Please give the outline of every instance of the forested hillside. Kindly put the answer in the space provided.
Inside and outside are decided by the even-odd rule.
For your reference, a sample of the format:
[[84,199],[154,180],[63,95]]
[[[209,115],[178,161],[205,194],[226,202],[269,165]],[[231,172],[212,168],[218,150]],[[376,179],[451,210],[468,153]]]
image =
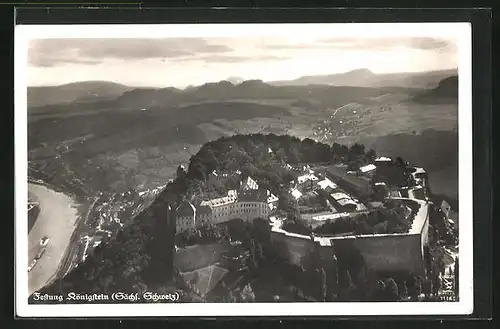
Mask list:
[[286,181],[291,178],[288,171],[284,168],[284,164],[335,162],[342,160],[349,162],[364,163],[369,161],[375,154],[366,150],[362,145],[356,144],[349,148],[339,144],[328,145],[315,142],[310,139],[302,140],[289,136],[255,134],[253,135],[237,135],[207,143],[191,159],[186,175],[181,175],[166,186],[149,208],[127,221],[116,237],[107,244],[98,247],[92,255],[64,278],[56,281],[41,291],[49,293],[63,293],[71,291],[85,293],[111,293],[115,291],[133,291],[142,292],[153,288],[157,291],[163,289],[176,289],[174,277],[171,267],[171,257],[168,238],[172,232],[165,224],[168,205],[174,210],[182,200],[196,192],[204,183],[208,175],[215,170],[224,171],[240,170],[245,173],[253,175],[263,186],[275,191]]

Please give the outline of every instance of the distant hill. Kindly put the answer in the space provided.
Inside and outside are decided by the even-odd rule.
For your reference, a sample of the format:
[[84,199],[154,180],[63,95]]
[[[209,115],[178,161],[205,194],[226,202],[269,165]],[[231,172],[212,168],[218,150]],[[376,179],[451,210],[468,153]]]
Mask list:
[[182,92],[181,90],[174,88],[164,88],[160,89],[156,88],[145,88],[143,89],[134,89],[126,91],[116,99],[115,106],[122,106],[134,108],[138,107],[145,108],[153,106],[160,106],[163,104],[168,104],[172,98],[174,98]]
[[84,102],[114,98],[118,97],[127,91],[134,89],[135,88],[112,82],[102,81],[86,81],[84,82],[78,82],[57,86],[50,86],[28,87],[28,107],[34,107],[64,103],[70,103],[75,101]]
[[376,74],[367,69],[359,69],[337,74],[309,76],[304,76],[294,80],[284,81],[272,81],[267,83],[277,86],[291,86],[315,84],[322,84],[339,86],[374,87],[400,87],[411,88],[430,89],[436,87],[441,80],[452,75],[457,75],[457,69],[425,72],[409,73]]
[[[261,80],[247,80],[235,85],[228,81],[222,81],[189,88],[183,90],[174,88],[136,88],[122,87],[123,93],[119,95],[109,92],[107,97],[103,96],[102,92],[94,98],[80,98],[71,102],[61,103],[61,97],[52,99],[52,104],[41,106],[28,105],[30,114],[65,113],[70,113],[93,110],[106,109],[136,110],[145,108],[160,107],[170,108],[195,104],[205,102],[216,102],[239,101],[251,102],[290,103],[298,101],[313,102],[320,108],[335,108],[354,101],[362,102],[392,92],[402,92],[414,95],[420,90],[405,90],[401,87],[396,91],[394,87],[382,88],[377,88],[342,86],[315,85],[301,86],[274,86],[266,83]],[[116,93],[121,92],[120,88],[115,88]],[[65,95],[66,99],[70,99],[71,95]]]
[[426,91],[420,94],[416,95],[413,99],[414,101],[424,103],[431,103],[454,102],[458,102],[458,76],[455,75],[444,79],[440,81],[437,87],[429,91]]
[[[416,95],[421,89],[407,88],[399,86],[393,87],[375,87],[328,85],[326,77],[315,84],[275,85],[258,80],[247,80],[235,83],[226,80],[208,83],[198,86],[191,86],[183,90],[171,87],[165,88],[134,88],[108,82],[83,82],[54,87],[32,87],[28,92],[28,103],[30,114],[49,113],[61,113],[73,111],[100,109],[138,109],[154,107],[161,107],[182,106],[201,102],[234,101],[242,100],[259,102],[267,100],[275,101],[282,100],[293,102],[298,100],[315,102],[319,107],[328,108],[338,107],[353,101],[363,102],[365,100],[378,97],[384,94],[395,92]],[[358,81],[365,81],[376,75],[368,70],[357,70],[338,77]]]
[[294,80],[290,81],[286,81],[270,82],[270,84],[277,85],[299,85],[322,84],[326,85],[347,86],[366,86],[359,83],[367,79],[371,80],[377,75],[367,69],[358,69],[353,71],[337,74],[317,76],[304,76]]
[[259,80],[247,80],[235,85],[228,81],[222,81],[214,83],[208,83],[197,87],[181,90],[171,88],[163,89],[150,89],[134,90],[126,92],[116,100],[118,107],[131,109],[150,106],[164,106],[183,105],[191,103],[203,102],[250,100],[254,101],[273,100],[313,100],[325,107],[341,106],[351,101],[377,97],[392,91],[391,89],[342,86],[313,85],[307,86],[274,86]]
[[243,82],[244,81],[246,81],[243,78],[235,76],[231,76],[233,77],[227,77],[229,78],[225,79],[233,84],[239,84]]

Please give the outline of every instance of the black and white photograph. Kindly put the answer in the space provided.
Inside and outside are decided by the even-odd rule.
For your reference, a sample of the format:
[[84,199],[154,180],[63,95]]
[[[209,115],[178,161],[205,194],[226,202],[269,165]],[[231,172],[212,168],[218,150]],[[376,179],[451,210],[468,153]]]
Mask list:
[[321,24],[39,25],[17,25],[15,52],[16,308],[19,316],[222,316],[471,314],[473,304],[471,42],[471,26],[467,23],[327,23]]

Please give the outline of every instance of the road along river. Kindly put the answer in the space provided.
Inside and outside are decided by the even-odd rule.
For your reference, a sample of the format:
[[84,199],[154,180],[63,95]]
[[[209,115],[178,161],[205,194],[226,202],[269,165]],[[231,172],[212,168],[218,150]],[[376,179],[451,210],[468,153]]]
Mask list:
[[48,236],[50,240],[46,248],[45,252],[28,274],[28,289],[30,294],[46,285],[56,272],[68,246],[78,218],[77,204],[68,196],[50,189],[44,186],[30,183],[28,187],[29,192],[39,204],[40,210],[38,217],[28,236],[28,266],[40,250],[40,241],[44,236]]

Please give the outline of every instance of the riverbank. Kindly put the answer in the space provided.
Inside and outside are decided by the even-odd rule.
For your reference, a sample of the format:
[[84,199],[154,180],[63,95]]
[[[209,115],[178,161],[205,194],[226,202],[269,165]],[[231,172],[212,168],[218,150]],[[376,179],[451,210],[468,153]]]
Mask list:
[[77,179],[66,179],[63,177],[53,177],[48,175],[29,166],[28,169],[28,183],[37,185],[41,185],[46,187],[56,192],[62,193],[70,197],[71,199],[76,200],[76,203],[82,203],[96,193],[85,187],[81,181]]
[[70,243],[71,237],[78,222],[79,215],[83,209],[81,204],[66,194],[51,189],[46,184],[42,185],[29,183],[28,188],[29,193],[34,196],[39,203],[40,211],[36,222],[28,235],[28,262],[31,262],[40,249],[39,243],[41,238],[47,235],[50,239],[43,257],[38,261],[36,265],[28,274],[28,289],[30,294],[46,285],[54,275],[58,269],[60,263]]

